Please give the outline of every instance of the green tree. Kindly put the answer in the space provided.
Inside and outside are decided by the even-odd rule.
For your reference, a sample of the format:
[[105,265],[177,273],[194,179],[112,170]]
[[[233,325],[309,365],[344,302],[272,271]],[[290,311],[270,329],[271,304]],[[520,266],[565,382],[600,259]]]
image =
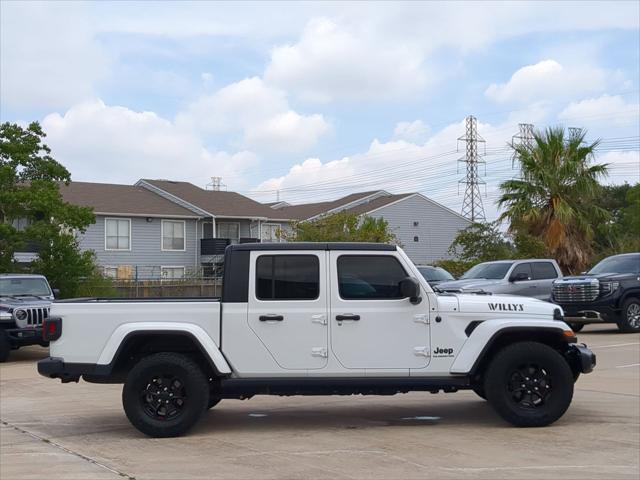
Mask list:
[[294,223],[291,233],[281,232],[282,236],[290,241],[334,242],[362,242],[391,243],[396,242],[396,238],[389,228],[388,222],[382,218],[363,217],[343,211],[311,221]]
[[607,175],[607,164],[590,164],[599,141],[585,145],[585,132],[567,136],[563,128],[557,127],[534,133],[533,145],[511,145],[520,161],[522,178],[504,181],[500,186],[501,194],[497,204],[504,210],[499,220],[509,220],[509,233],[522,233],[530,235],[544,243],[545,248],[558,262],[565,272],[573,273],[583,270],[590,262],[593,252],[594,223],[607,221],[608,213],[598,205],[601,188],[598,180]]
[[[62,295],[73,295],[81,277],[93,276],[95,269],[92,253],[80,253],[74,232],[83,232],[95,219],[91,209],[67,204],[59,192],[59,184],[70,182],[70,172],[50,155],[51,151],[43,142],[45,135],[38,123],[34,122],[24,128],[16,124],[4,123],[0,125],[0,247],[0,271],[8,271],[14,268],[14,252],[27,243],[35,243],[40,251],[38,260],[32,264],[30,270],[46,275],[54,286],[60,288]],[[15,223],[18,219],[22,224],[22,228],[16,228]]]
[[493,222],[491,223],[474,223],[457,234],[448,251],[452,255],[462,262],[477,263],[494,260],[511,258],[514,253],[514,249],[499,229],[499,222]]

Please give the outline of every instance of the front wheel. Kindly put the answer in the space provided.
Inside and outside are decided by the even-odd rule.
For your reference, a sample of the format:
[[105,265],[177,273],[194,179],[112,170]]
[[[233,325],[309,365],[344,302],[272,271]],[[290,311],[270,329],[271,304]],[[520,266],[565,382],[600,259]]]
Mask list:
[[485,377],[485,391],[489,402],[501,417],[516,427],[538,427],[550,425],[563,415],[571,403],[574,386],[574,377],[570,367],[563,357],[549,346],[535,342],[519,342],[506,347],[495,355],[488,368]]
[[624,333],[629,333],[640,332],[640,299],[636,298],[628,298],[623,304],[620,318],[617,323],[620,331]]
[[570,328],[576,333],[580,332],[584,327],[585,325],[583,324],[569,323]]
[[9,340],[5,331],[0,329],[0,363],[5,362],[8,358],[11,350],[11,346]]
[[172,437],[184,434],[195,424],[207,407],[209,400],[209,392],[207,379],[199,366],[189,358],[178,353],[164,352],[150,355],[139,361],[129,373],[123,388],[122,400],[125,412],[130,422],[141,432],[152,437]]

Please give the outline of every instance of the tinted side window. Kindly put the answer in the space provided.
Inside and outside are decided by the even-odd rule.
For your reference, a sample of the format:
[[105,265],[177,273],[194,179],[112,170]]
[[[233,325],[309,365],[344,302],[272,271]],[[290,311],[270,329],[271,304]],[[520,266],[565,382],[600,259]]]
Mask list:
[[533,278],[537,280],[540,279],[552,279],[557,278],[557,273],[552,263],[548,262],[537,262],[533,264]]
[[531,265],[530,263],[524,263],[516,266],[513,270],[510,276],[510,278],[514,278],[519,274],[523,273],[527,274],[528,278],[533,279]]
[[406,278],[407,274],[396,258],[391,256],[369,255],[343,255],[338,258],[337,267],[340,297],[344,299],[398,299],[403,298],[400,292],[399,284],[402,279]]
[[256,297],[261,300],[311,300],[319,297],[319,264],[318,257],[311,255],[265,255],[258,257],[256,265]]

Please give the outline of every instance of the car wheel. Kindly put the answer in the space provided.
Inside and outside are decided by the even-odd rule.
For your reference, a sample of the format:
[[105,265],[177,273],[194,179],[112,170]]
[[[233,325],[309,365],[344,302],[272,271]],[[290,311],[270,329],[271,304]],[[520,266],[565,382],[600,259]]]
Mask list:
[[618,327],[621,332],[626,333],[640,332],[640,299],[636,298],[628,298],[623,304],[621,311],[621,315],[618,321]]
[[209,400],[209,392],[207,379],[200,367],[193,361],[184,355],[168,352],[154,354],[140,360],[129,373],[123,388],[122,400],[125,412],[130,422],[141,432],[152,437],[172,437],[184,434],[195,424],[205,410]]
[[574,377],[570,367],[563,357],[549,346],[535,342],[519,342],[506,347],[495,355],[486,372],[485,389],[488,401],[503,419],[515,426],[522,427],[538,427],[550,425],[563,415],[571,403],[574,386]]
[[481,398],[485,400],[486,400],[486,395],[484,390],[484,386],[481,384],[476,384],[472,385],[472,390]]
[[579,332],[583,329],[585,325],[583,324],[569,323],[570,328],[575,332]]
[[5,331],[0,329],[0,363],[5,362],[8,358],[11,350],[11,346],[9,340]]

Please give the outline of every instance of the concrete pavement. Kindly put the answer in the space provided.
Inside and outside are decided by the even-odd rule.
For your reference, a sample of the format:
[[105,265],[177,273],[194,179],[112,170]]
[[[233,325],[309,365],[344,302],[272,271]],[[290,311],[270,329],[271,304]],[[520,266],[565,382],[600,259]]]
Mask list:
[[548,478],[640,478],[640,335],[620,335],[610,326],[589,326],[579,335],[598,355],[597,371],[579,378],[572,406],[564,417],[551,427],[536,429],[516,429],[502,422],[487,404],[470,392],[434,395],[419,392],[389,397],[256,397],[246,401],[226,400],[205,415],[195,429],[186,437],[171,439],[148,439],[130,426],[120,405],[120,385],[64,384],[38,376],[34,363],[48,353],[37,347],[15,351],[8,363],[0,365],[0,479],[103,479],[129,477],[139,479],[216,478],[224,479],[301,478]]

